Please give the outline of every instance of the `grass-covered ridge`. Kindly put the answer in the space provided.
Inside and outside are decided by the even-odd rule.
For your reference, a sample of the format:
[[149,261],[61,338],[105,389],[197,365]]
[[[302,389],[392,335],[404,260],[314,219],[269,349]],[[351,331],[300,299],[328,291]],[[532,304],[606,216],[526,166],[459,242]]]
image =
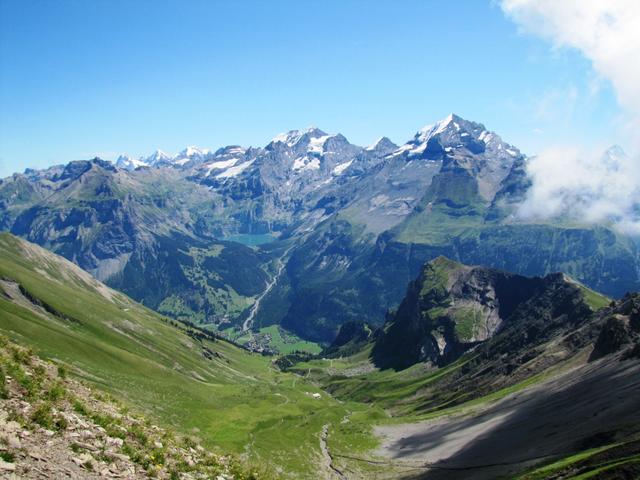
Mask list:
[[204,445],[217,452],[243,455],[249,464],[260,464],[286,478],[314,478],[323,469],[319,438],[324,425],[337,425],[347,413],[347,405],[340,404],[322,392],[319,399],[310,395],[321,390],[294,375],[280,372],[272,366],[270,358],[248,352],[225,341],[208,339],[202,332],[179,326],[101,284],[69,262],[34,245],[7,234],[0,234],[0,330],[15,341],[32,347],[41,357],[54,359],[76,376],[142,410],[159,423],[185,433],[198,434]]

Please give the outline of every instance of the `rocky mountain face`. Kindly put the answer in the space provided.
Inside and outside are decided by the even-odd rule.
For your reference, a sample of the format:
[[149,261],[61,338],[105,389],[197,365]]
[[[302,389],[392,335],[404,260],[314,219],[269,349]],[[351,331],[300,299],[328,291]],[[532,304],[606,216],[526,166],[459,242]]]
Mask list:
[[[326,331],[336,332],[341,323],[365,319],[379,324],[387,309],[398,304],[404,293],[404,286],[416,276],[425,262],[442,255],[467,264],[481,264],[530,276],[564,272],[597,290],[616,297],[638,286],[638,250],[635,242],[603,225],[584,225],[561,223],[524,223],[518,219],[518,205],[526,196],[530,181],[526,174],[526,157],[481,125],[454,116],[419,132],[411,141],[385,157],[369,174],[347,184],[349,189],[336,190],[332,198],[341,199],[344,206],[333,212],[298,244],[291,257],[287,270],[289,283],[281,282],[279,291],[271,296],[279,311],[287,310],[281,322],[303,335],[325,341],[332,340]],[[279,322],[265,310],[260,322]]]
[[[517,207],[530,187],[524,154],[481,125],[454,115],[420,130],[401,147],[384,137],[365,148],[351,144],[342,134],[328,134],[316,128],[283,133],[261,148],[229,146],[213,151],[189,147],[175,156],[159,151],[146,158],[134,159],[123,155],[113,164],[97,159],[70,163],[40,171],[28,170],[0,181],[0,227],[62,254],[101,279],[164,313],[202,323],[241,325],[253,303],[283,262],[286,266],[254,314],[255,328],[277,323],[305,338],[330,342],[343,322],[363,319],[379,325],[387,309],[400,303],[407,283],[418,274],[424,262],[441,255],[471,264],[483,264],[527,275],[544,275],[561,270],[595,289],[617,297],[640,286],[637,247],[632,240],[604,226],[524,223],[517,218]],[[240,267],[231,272],[224,260],[206,261],[220,253],[238,258]]]
[[[439,467],[415,478],[467,478],[498,478],[516,465],[521,469],[531,468],[522,459],[530,458],[532,444],[537,455],[566,456],[592,448],[622,444],[637,439],[640,423],[637,413],[638,372],[640,356],[640,294],[628,294],[618,301],[609,301],[560,273],[542,277],[525,277],[487,268],[462,265],[441,257],[425,265],[419,277],[411,283],[397,311],[389,315],[386,324],[365,339],[361,333],[365,326],[345,324],[335,342],[320,355],[337,356],[350,368],[323,379],[326,388],[342,399],[384,403],[390,416],[425,416],[425,422],[380,428],[383,453],[406,463],[431,461]],[[568,462],[566,469],[581,473],[578,467]],[[464,438],[464,445],[453,440],[448,444],[446,438]],[[624,451],[616,452],[614,457],[626,457]],[[530,478],[565,478],[539,475]],[[340,352],[342,345],[355,347]],[[368,353],[370,363],[362,363]],[[637,473],[637,466],[628,471]]]
[[[519,341],[532,342],[552,337],[558,329],[574,328],[590,316],[596,308],[607,304],[607,299],[586,289],[563,274],[552,274],[545,277],[526,277],[484,267],[471,267],[440,257],[425,265],[419,277],[409,285],[407,292],[397,311],[389,316],[384,332],[377,341],[373,350],[374,361],[379,367],[402,369],[419,362],[429,362],[438,366],[446,366],[471,349],[492,339],[502,332],[517,331],[516,337],[520,337],[505,354],[522,347]],[[504,337],[513,343],[514,337]]]

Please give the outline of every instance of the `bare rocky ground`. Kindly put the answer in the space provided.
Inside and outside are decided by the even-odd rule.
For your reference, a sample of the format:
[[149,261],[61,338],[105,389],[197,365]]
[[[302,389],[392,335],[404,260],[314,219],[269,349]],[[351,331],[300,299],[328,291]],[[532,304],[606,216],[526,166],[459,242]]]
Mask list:
[[194,438],[177,436],[139,416],[129,413],[127,409],[105,395],[92,390],[80,382],[67,378],[64,369],[36,357],[29,351],[0,337],[0,478],[17,479],[81,479],[113,478],[128,479],[153,478],[177,480],[199,479],[238,480],[257,478],[256,473],[248,471],[235,459],[216,455],[206,451]]
[[513,476],[524,469],[538,463],[564,457],[606,444],[628,441],[637,437],[640,430],[640,363],[636,360],[621,360],[619,356],[611,356],[598,361],[581,365],[532,387],[512,394],[485,408],[414,424],[376,427],[376,432],[382,440],[376,454],[397,465],[415,469],[412,478],[438,479],[489,479]]

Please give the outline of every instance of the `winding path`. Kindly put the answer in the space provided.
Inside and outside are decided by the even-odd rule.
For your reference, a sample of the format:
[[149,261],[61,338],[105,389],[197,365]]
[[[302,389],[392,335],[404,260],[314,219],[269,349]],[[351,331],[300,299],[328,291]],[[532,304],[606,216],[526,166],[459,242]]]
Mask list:
[[327,444],[327,440],[329,429],[329,424],[325,424],[322,429],[320,437],[320,447],[323,459],[324,470],[330,475],[327,477],[333,480],[335,479],[342,480],[346,479],[345,475],[335,466],[333,462],[333,458],[329,451]]

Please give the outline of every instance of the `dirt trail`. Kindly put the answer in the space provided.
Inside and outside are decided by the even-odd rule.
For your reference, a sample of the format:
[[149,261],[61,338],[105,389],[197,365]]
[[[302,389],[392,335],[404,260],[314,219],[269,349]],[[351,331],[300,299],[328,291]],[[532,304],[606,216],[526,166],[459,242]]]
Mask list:
[[329,424],[325,424],[322,429],[320,436],[320,446],[322,454],[322,461],[323,471],[326,472],[325,478],[333,480],[337,479],[340,480],[346,480],[346,476],[334,465],[333,460],[328,448],[327,441],[329,429]]
[[274,393],[274,395],[280,397],[284,399],[283,403],[281,403],[281,405],[285,405],[290,403],[290,398],[280,393]]

